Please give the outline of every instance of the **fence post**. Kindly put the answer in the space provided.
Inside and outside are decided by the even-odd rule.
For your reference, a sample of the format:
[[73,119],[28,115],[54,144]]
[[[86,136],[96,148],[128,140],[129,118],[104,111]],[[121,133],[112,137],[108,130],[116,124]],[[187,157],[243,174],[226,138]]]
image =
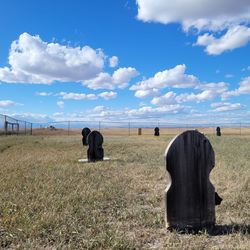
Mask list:
[[68,135],[69,137],[70,125],[70,121],[68,121]]
[[5,135],[7,135],[7,128],[8,130],[7,126],[7,122],[6,115],[4,116],[5,118],[4,126],[5,130]]
[[32,128],[33,130],[32,126],[33,128],[33,123],[31,123],[31,133],[30,133],[32,136]]
[[19,122],[20,121],[16,120],[17,124],[17,135],[19,135]]

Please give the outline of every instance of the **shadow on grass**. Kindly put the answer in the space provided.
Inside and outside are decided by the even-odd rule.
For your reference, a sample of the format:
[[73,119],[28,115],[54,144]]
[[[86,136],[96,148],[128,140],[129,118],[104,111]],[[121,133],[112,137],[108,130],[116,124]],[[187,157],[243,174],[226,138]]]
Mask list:
[[228,225],[216,225],[212,227],[206,228],[188,228],[184,229],[172,228],[167,228],[172,232],[176,232],[180,234],[201,234],[206,233],[210,235],[210,236],[214,236],[227,235],[237,233],[241,233],[245,235],[246,235],[250,234],[250,225],[240,224],[232,224]]
[[250,234],[250,225],[240,224],[231,224],[229,225],[215,225],[213,229],[210,231],[209,230],[207,231],[211,236],[224,235],[236,233],[249,234]]

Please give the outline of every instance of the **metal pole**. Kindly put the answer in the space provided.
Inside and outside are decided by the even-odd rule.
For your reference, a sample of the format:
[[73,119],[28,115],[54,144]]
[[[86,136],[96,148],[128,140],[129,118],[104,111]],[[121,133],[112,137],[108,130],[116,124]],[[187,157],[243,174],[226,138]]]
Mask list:
[[32,131],[33,123],[31,123],[31,134],[32,136]]

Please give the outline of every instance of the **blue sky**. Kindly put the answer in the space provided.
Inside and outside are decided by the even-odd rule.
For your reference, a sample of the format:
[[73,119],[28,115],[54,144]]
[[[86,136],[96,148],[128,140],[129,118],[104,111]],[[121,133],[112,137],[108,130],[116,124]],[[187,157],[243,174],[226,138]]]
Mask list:
[[110,120],[114,121],[125,120],[162,120],[174,123],[188,122],[192,123],[231,122],[250,122],[250,63],[249,59],[250,45],[250,1],[221,0],[213,2],[206,0],[177,0],[173,2],[162,0],[112,0],[108,1],[92,0],[74,0],[54,1],[42,0],[32,1],[6,0],[1,2],[0,14],[2,23],[0,27],[0,113],[31,121],[90,120]]

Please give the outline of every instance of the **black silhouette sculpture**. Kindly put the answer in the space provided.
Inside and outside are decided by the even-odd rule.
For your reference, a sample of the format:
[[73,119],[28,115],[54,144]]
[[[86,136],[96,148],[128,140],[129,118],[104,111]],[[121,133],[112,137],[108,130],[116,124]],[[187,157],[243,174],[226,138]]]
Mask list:
[[166,226],[171,229],[192,229],[213,227],[215,224],[215,205],[219,205],[222,200],[216,192],[214,187],[209,180],[209,175],[215,164],[215,158],[214,151],[208,139],[201,133],[195,130],[190,130],[183,133],[174,138],[167,147],[165,155],[166,157],[166,166],[171,178],[171,182],[166,191]]
[[82,129],[82,143],[84,146],[88,145],[88,141],[87,140],[88,136],[91,131],[89,128],[86,127]]
[[103,141],[103,137],[100,132],[96,131],[92,131],[88,136],[88,139],[87,137],[89,147],[87,151],[87,157],[89,162],[102,161],[104,157],[104,150],[102,147]]
[[221,136],[221,131],[219,126],[218,128],[217,126],[216,131],[217,136]]
[[154,136],[159,136],[160,134],[160,132],[158,131],[160,131],[159,127],[155,127],[154,132]]

